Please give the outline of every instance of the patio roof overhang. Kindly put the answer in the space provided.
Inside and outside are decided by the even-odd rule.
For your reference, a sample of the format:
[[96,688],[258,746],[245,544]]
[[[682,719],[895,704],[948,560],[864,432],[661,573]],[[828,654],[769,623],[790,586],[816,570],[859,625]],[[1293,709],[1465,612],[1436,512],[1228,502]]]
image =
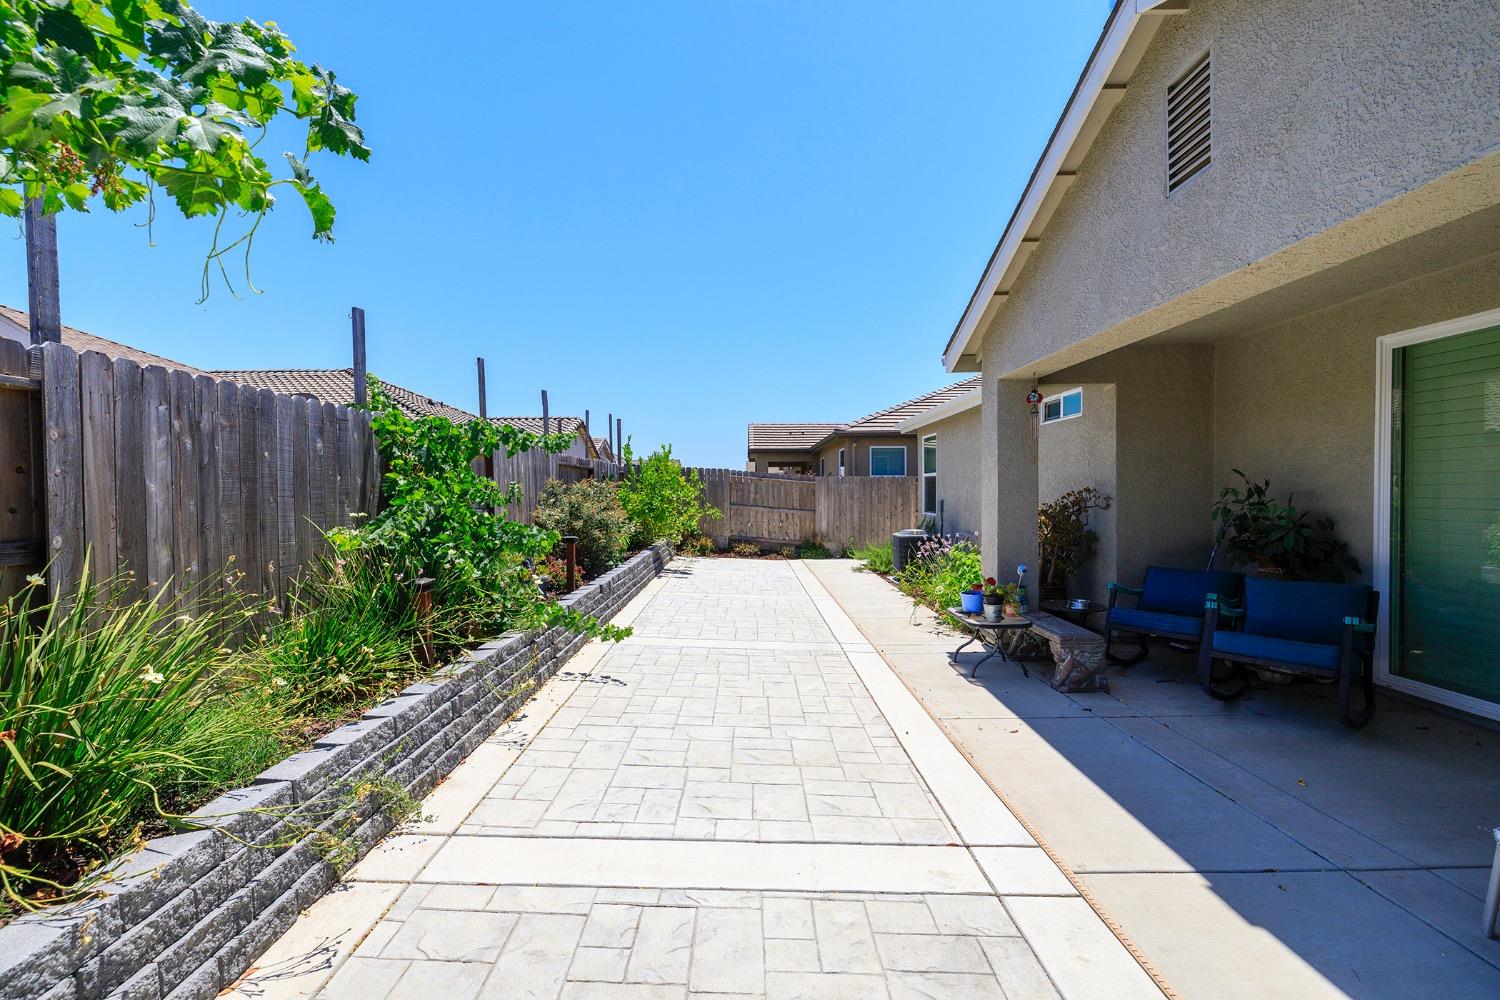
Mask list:
[[943,363],[947,371],[978,371],[978,354],[984,335],[1056,209],[1077,175],[1077,170],[1105,122],[1125,94],[1129,81],[1165,16],[1186,12],[1191,0],[1121,0],[1116,5],[1011,218],[944,350]]

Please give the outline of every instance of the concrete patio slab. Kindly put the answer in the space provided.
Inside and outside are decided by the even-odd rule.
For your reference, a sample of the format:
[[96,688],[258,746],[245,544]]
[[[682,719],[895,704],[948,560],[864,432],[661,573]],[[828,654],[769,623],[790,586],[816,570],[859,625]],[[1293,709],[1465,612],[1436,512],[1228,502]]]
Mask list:
[[[1095,897],[1183,998],[1500,996],[1499,943],[1478,937],[1478,915],[1487,880],[1500,778],[1495,732],[1386,695],[1373,724],[1357,734],[1338,725],[1324,688],[1264,689],[1228,706],[1206,698],[1193,681],[1192,658],[1156,647],[1148,661],[1110,674],[1111,694],[1066,696],[991,659],[975,683],[945,657],[961,639],[929,619],[913,628],[906,599],[881,578],[832,561],[807,564],[896,672],[1034,829],[1079,875]],[[1024,932],[1015,899],[1006,902]]]

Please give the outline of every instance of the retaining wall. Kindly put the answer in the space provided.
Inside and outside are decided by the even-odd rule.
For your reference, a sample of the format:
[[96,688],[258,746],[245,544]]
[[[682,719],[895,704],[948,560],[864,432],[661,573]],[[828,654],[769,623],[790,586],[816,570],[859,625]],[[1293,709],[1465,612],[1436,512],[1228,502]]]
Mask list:
[[[100,897],[67,909],[26,916],[0,928],[0,1000],[206,1000],[237,980],[255,959],[291,925],[301,911],[336,885],[339,875],[319,852],[312,829],[336,832],[361,857],[393,824],[373,799],[350,808],[350,784],[365,778],[392,779],[420,798],[506,720],[586,641],[559,628],[507,635],[482,646],[438,672],[431,681],[416,684],[258,776],[251,785],[223,795],[192,814],[203,829],[152,840],[141,851],[111,866]],[[663,569],[672,551],[656,545],[563,599],[572,608],[608,620]]]

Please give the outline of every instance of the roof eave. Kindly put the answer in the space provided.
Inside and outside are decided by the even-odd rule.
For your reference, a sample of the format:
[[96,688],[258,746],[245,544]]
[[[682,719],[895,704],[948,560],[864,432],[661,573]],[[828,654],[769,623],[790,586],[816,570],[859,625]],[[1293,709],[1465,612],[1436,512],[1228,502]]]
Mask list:
[[914,415],[897,426],[901,434],[912,434],[924,427],[966,411],[980,405],[982,400],[981,389],[975,388],[924,412]]
[[1076,169],[1106,120],[1121,99],[1145,49],[1165,15],[1184,13],[1191,0],[1122,0],[1115,7],[999,241],[942,355],[944,367],[950,372],[978,370],[978,352],[987,329],[1066,190],[1076,178]]

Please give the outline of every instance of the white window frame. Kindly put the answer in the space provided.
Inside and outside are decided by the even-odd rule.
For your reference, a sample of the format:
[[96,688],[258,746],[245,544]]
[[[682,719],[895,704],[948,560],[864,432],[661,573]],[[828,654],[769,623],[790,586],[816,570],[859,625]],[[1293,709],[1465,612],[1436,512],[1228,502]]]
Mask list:
[[1372,581],[1381,596],[1375,639],[1375,679],[1381,685],[1488,719],[1500,720],[1500,704],[1394,674],[1391,670],[1389,651],[1389,603],[1395,593],[1391,548],[1391,501],[1393,390],[1392,381],[1394,352],[1399,348],[1472,332],[1500,324],[1500,308],[1377,338],[1376,367],[1376,431],[1374,463],[1373,558]]
[[924,515],[937,517],[937,472],[936,467],[929,473],[926,468],[926,450],[930,442],[935,453],[937,448],[937,433],[921,436],[919,443],[919,455],[920,486],[921,492],[919,505],[925,508],[927,495],[927,481],[930,477],[933,481],[933,510],[921,510]]
[[818,457],[817,473],[820,477],[825,475],[825,459],[822,457]]
[[[1045,398],[1042,403],[1041,424],[1045,426],[1077,418],[1083,416],[1083,386],[1078,386]],[[1079,411],[1074,414],[1064,414],[1063,400],[1067,397],[1075,394],[1079,397]],[[1046,417],[1046,405],[1056,400],[1059,405],[1059,416],[1050,419]]]
[[837,474],[840,478],[846,475],[846,448],[839,448],[837,454],[838,461]]
[[[907,447],[903,445],[899,446],[889,445],[872,445],[867,449],[868,455],[868,475],[872,477],[889,478],[904,478],[907,474],[909,457]],[[893,450],[901,451],[902,456],[902,471],[899,475],[883,474],[875,474],[874,469],[874,459],[876,451],[890,451]]]

